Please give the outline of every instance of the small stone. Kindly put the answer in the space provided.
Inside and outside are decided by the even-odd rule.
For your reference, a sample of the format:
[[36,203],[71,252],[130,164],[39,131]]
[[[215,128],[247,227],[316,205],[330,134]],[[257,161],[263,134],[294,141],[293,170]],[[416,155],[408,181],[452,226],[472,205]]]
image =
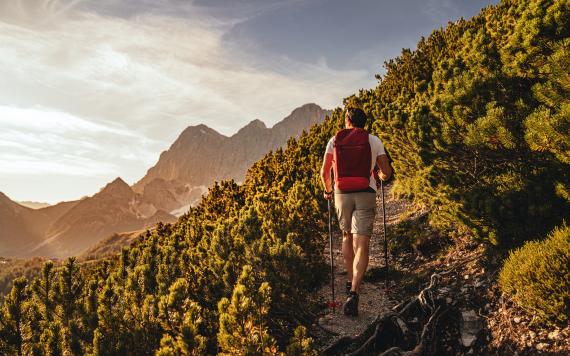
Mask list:
[[536,349],[540,351],[541,350],[542,350],[548,347],[550,345],[547,343],[539,343],[538,345],[537,343]]
[[530,339],[533,340],[536,338],[536,333],[534,331],[530,331],[529,334]]
[[447,297],[446,299],[446,303],[449,304],[451,304],[453,300],[451,299],[453,298]]
[[468,274],[464,276],[465,281],[466,280],[469,279],[469,275]]
[[480,320],[477,314],[474,310],[462,311],[461,336],[461,341],[464,347],[471,347],[476,340],[478,334],[482,327]]
[[551,332],[548,335],[548,339],[553,340],[557,340],[559,337],[559,330],[555,330]]
[[318,324],[322,326],[324,325],[328,325],[330,322],[332,318],[332,315],[330,314],[328,314],[324,316],[319,318],[318,320]]
[[513,320],[514,322],[518,324],[519,323],[521,322],[521,318],[519,317],[515,317]]

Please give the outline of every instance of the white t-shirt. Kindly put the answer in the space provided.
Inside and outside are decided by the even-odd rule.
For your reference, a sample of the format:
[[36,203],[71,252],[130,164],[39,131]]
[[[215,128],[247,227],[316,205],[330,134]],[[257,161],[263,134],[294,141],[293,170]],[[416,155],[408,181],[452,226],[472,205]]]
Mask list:
[[[383,143],[381,141],[378,137],[371,134],[369,134],[369,141],[371,149],[371,155],[372,159],[371,166],[370,170],[372,171],[377,161],[377,157],[382,155],[386,155]],[[328,142],[326,149],[325,155],[328,154],[334,155],[334,146],[335,136],[333,136]],[[376,180],[372,174],[370,177],[370,187],[376,191],[377,189],[376,184]]]

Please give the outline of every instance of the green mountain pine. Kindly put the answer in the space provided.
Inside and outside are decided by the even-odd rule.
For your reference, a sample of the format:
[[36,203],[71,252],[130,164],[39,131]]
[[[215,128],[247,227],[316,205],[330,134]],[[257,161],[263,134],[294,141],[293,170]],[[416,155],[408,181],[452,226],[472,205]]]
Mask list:
[[[72,259],[56,271],[46,264],[42,275],[28,285],[25,279],[15,279],[13,288],[0,307],[0,354],[146,354],[255,353],[263,349],[311,352],[310,343],[300,325],[312,322],[308,312],[315,309],[314,291],[326,278],[324,258],[326,202],[322,198],[318,172],[326,143],[344,121],[341,108],[297,140],[289,140],[287,148],[270,153],[251,167],[242,186],[230,181],[215,183],[203,201],[172,225],[161,225],[116,257],[79,267]],[[374,118],[369,130],[380,136],[392,153],[398,175],[395,191],[430,209],[429,221],[436,227],[465,233],[505,248],[545,234],[570,214],[570,181],[568,103],[568,33],[570,29],[570,1],[506,0],[487,8],[473,19],[457,21],[419,41],[416,51],[406,50],[397,58],[386,63],[387,71],[376,88],[362,91],[345,101],[362,107]]]

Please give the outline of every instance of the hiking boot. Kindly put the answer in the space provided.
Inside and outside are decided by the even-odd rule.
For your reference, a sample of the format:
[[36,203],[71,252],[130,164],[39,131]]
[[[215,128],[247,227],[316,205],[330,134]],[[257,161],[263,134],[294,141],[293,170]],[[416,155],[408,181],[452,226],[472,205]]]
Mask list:
[[347,297],[349,296],[352,288],[352,285],[350,281],[347,281],[346,284],[346,293]]
[[353,291],[351,291],[343,307],[344,314],[347,316],[354,316],[354,317],[358,316],[358,305],[359,297],[357,293]]

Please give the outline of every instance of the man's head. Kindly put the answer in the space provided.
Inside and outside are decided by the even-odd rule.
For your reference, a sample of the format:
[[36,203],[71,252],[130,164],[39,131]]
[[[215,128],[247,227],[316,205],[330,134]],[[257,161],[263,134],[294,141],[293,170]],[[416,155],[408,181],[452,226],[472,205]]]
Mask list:
[[349,107],[346,109],[345,122],[345,126],[348,128],[355,127],[360,128],[364,128],[367,120],[367,117],[363,110],[359,108]]

